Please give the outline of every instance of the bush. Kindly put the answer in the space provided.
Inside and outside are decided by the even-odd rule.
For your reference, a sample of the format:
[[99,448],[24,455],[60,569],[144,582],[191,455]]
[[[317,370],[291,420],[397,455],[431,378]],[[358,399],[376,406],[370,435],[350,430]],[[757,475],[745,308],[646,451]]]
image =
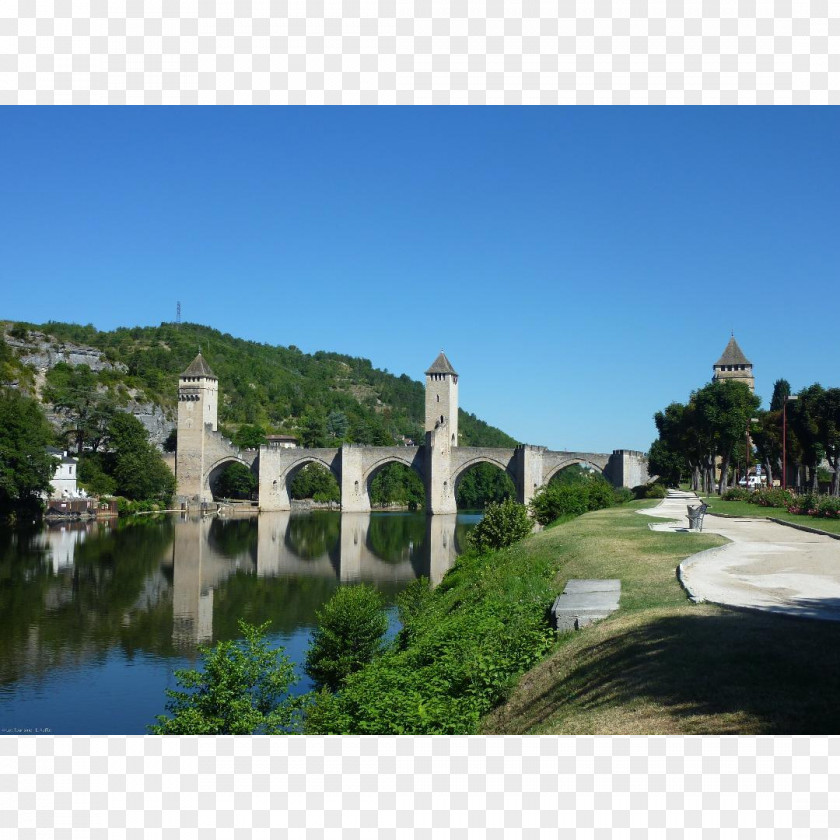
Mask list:
[[381,595],[372,587],[365,585],[340,587],[329,601],[316,613],[318,624],[306,655],[305,672],[320,686],[336,692],[351,674],[359,670],[382,650],[382,639],[387,628],[387,620]]
[[749,501],[763,507],[785,508],[796,502],[796,496],[791,491],[780,488],[767,488],[752,493]]
[[664,484],[656,482],[645,486],[645,493],[644,498],[649,499],[664,499],[667,495],[667,489]]
[[753,492],[744,488],[736,487],[728,488],[720,498],[724,501],[744,501],[751,502],[752,501]]
[[289,730],[295,713],[302,705],[304,699],[288,697],[289,688],[296,682],[293,665],[281,650],[269,650],[265,634],[270,623],[255,627],[240,620],[239,625],[244,640],[220,642],[213,648],[200,648],[205,670],[179,670],[175,672],[176,681],[188,691],[165,689],[169,699],[165,708],[175,717],[157,716],[158,724],[147,727],[154,734],[204,734],[217,735],[240,734],[275,734]]
[[634,499],[634,495],[631,489],[624,487],[617,488],[614,488],[613,497],[614,504],[623,504],[633,500]]
[[511,499],[507,499],[501,502],[487,504],[482,520],[472,529],[467,538],[468,546],[480,552],[502,548],[519,541],[531,532],[532,524],[528,516],[527,508]]
[[552,483],[540,489],[531,501],[531,511],[537,522],[545,526],[564,515],[579,515],[589,511],[610,507],[614,503],[615,497],[614,488],[602,477],[594,477],[585,481],[569,484]]
[[817,506],[817,515],[821,517],[835,519],[840,518],[840,498],[831,496],[824,496],[819,499]]

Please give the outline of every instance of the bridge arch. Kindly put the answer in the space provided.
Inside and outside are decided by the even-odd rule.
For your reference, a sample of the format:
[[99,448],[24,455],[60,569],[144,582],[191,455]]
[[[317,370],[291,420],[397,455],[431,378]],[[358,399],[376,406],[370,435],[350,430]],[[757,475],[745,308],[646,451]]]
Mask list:
[[499,469],[511,479],[514,487],[514,498],[518,497],[520,478],[513,461],[505,460],[485,454],[480,454],[463,462],[453,470],[451,477],[453,497],[457,499],[458,489],[463,478],[472,468],[482,464],[489,464]]
[[414,473],[419,479],[423,489],[423,496],[425,500],[425,474],[413,453],[404,455],[398,453],[390,452],[365,468],[362,473],[361,480],[362,486],[367,497],[367,506],[372,507],[371,492],[372,484],[377,475],[386,467],[392,464],[398,464]]
[[334,462],[313,453],[312,455],[303,455],[292,463],[278,475],[274,477],[273,483],[278,484],[283,483],[288,498],[291,499],[291,486],[295,478],[303,468],[312,464],[316,464],[327,469],[336,481],[339,491],[339,497],[341,492],[341,474]]
[[209,468],[206,473],[203,483],[204,489],[209,492],[211,497],[215,497],[214,490],[214,486],[223,471],[232,463],[238,463],[245,466],[257,480],[259,477],[258,469],[255,469],[253,464],[238,456],[231,454],[218,459]]
[[584,458],[574,457],[552,467],[550,471],[544,475],[543,482],[543,486],[548,485],[552,479],[565,469],[576,464],[585,464],[591,467],[601,475],[603,475],[603,469],[598,464]]

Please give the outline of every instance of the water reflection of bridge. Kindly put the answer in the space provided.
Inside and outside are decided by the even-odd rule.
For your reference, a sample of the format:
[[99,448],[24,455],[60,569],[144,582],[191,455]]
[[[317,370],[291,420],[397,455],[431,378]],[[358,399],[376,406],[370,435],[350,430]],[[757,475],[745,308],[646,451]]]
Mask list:
[[343,513],[325,514],[319,523],[317,513],[301,515],[288,512],[274,512],[246,518],[217,518],[183,517],[176,526],[171,559],[163,564],[172,568],[173,606],[173,641],[181,647],[209,642],[213,637],[213,596],[233,574],[242,573],[263,577],[318,577],[342,583],[367,582],[377,585],[404,584],[424,575],[435,586],[452,564],[458,552],[458,515],[405,516],[406,529],[394,539],[385,538],[379,524],[387,520],[392,532],[399,514]]

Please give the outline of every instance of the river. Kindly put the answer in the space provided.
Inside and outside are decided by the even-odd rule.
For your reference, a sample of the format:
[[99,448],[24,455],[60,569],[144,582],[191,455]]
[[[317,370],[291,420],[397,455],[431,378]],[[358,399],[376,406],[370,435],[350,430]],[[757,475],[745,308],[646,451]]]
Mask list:
[[481,517],[475,513],[441,516],[399,512],[360,514],[316,511],[221,517],[170,516],[91,523],[48,524],[33,530],[0,530],[0,734],[142,734],[165,708],[164,688],[178,688],[172,671],[198,665],[198,646],[237,637],[240,617],[256,624],[270,620],[269,637],[273,646],[283,646],[301,678],[294,690],[297,694],[312,689],[301,667],[318,608],[342,585],[363,581],[379,589],[388,607],[391,636],[398,630],[395,599],[401,589],[421,575],[437,584],[464,545],[465,534]]

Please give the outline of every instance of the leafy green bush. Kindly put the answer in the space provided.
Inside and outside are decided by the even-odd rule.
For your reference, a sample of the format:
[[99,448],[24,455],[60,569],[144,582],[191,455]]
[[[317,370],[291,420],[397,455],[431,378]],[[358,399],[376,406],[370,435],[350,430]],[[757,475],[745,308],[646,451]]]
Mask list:
[[763,507],[786,508],[795,502],[796,498],[795,494],[786,489],[778,488],[766,488],[757,491],[751,495],[749,501]]
[[613,489],[613,498],[614,504],[623,504],[633,500],[634,496],[632,490],[626,487],[621,487]]
[[239,625],[244,640],[220,642],[213,648],[200,647],[205,670],[179,670],[175,672],[176,680],[186,691],[165,689],[169,699],[165,709],[175,717],[157,716],[158,724],[147,727],[154,734],[204,734],[217,735],[240,734],[276,734],[289,730],[295,713],[303,705],[303,699],[288,696],[289,688],[296,682],[293,665],[281,650],[269,650],[265,634],[270,623],[254,626],[240,620]]
[[597,476],[584,481],[565,484],[551,482],[537,492],[531,502],[532,515],[541,525],[546,525],[564,515],[577,515],[611,506],[615,501],[614,489],[604,478]]
[[329,601],[316,613],[318,624],[306,655],[305,672],[320,686],[336,692],[351,674],[357,671],[374,658],[382,649],[382,638],[387,628],[387,620],[381,595],[372,587],[365,585],[340,587]]
[[656,482],[646,486],[644,498],[649,499],[664,499],[667,495],[667,489],[664,484]]
[[824,496],[819,499],[817,506],[817,515],[820,517],[837,519],[840,518],[840,498],[832,496]]
[[491,503],[486,506],[483,518],[470,532],[467,538],[468,545],[479,552],[506,547],[522,539],[532,531],[532,524],[528,516],[527,508],[511,499],[506,499],[501,502]]
[[737,487],[733,487],[726,490],[720,498],[724,501],[752,501],[753,492],[743,488]]

